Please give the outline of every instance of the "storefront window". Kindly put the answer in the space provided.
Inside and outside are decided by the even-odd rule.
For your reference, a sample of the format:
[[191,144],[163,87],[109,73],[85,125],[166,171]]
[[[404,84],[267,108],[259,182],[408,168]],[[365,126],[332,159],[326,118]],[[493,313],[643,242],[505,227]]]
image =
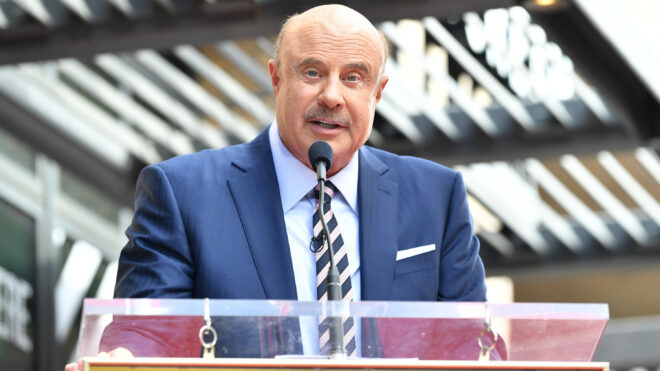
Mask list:
[[36,318],[35,305],[35,255],[35,221],[29,216],[16,209],[6,202],[0,199],[0,261],[0,370],[35,370],[35,355],[34,322]]

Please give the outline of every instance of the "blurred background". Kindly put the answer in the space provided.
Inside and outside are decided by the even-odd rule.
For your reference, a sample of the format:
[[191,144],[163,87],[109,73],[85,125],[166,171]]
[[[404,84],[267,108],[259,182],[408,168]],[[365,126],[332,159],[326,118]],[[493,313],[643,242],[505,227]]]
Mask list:
[[[387,69],[390,80],[377,110],[370,145],[398,153],[421,156],[463,172],[489,281],[491,300],[525,302],[608,302],[611,318],[595,360],[610,361],[614,370],[660,370],[660,98],[660,0],[395,0],[342,2],[362,13],[378,26],[391,45]],[[284,17],[322,3],[318,1],[247,0],[0,0],[0,368],[4,370],[59,370],[74,356],[83,297],[111,297],[119,252],[127,240],[123,232],[130,221],[136,176],[145,165],[206,148],[218,148],[251,140],[274,119],[274,102],[266,62],[273,53],[275,36]]]

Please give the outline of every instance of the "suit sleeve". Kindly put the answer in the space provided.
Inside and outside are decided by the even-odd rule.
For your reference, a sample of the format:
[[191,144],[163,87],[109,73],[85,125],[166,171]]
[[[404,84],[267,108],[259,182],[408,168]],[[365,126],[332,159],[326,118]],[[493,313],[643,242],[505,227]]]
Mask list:
[[120,255],[118,273],[114,296],[118,298],[137,297],[159,297],[180,298],[191,297],[193,292],[194,264],[189,247],[180,209],[171,183],[163,169],[156,165],[144,168],[137,180],[134,218],[126,233],[129,240]]
[[456,173],[447,212],[445,230],[443,234],[441,253],[440,283],[439,287],[438,300],[443,301],[486,301],[485,273],[483,264],[479,256],[479,240],[474,234],[473,220],[468,206],[466,189],[461,174]]

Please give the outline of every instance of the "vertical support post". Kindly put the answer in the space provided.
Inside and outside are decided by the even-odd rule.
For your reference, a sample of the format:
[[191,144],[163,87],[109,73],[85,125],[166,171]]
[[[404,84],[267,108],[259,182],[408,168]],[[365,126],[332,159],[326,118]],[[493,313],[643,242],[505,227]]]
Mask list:
[[57,205],[57,197],[59,193],[59,168],[56,163],[43,155],[39,155],[36,160],[36,173],[41,186],[41,200],[42,212],[37,221],[36,249],[35,253],[36,267],[36,293],[35,297],[36,303],[36,348],[37,370],[44,371],[57,369],[60,363],[57,357],[54,323],[55,319],[54,310],[54,286],[56,281],[57,258],[52,239],[52,233],[56,219]]

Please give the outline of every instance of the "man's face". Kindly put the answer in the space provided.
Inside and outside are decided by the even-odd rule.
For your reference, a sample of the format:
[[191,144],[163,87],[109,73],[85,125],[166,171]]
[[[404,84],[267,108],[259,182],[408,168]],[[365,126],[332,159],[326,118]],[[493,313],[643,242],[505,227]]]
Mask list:
[[269,65],[276,101],[276,117],[282,141],[294,156],[309,166],[307,153],[311,144],[318,140],[323,140],[329,143],[333,149],[334,159],[328,174],[333,175],[347,164],[355,153],[366,141],[370,134],[376,105],[388,78],[380,76],[383,50],[379,39],[366,31],[346,32],[326,23],[316,22],[292,30],[283,37],[278,64],[271,59]]

